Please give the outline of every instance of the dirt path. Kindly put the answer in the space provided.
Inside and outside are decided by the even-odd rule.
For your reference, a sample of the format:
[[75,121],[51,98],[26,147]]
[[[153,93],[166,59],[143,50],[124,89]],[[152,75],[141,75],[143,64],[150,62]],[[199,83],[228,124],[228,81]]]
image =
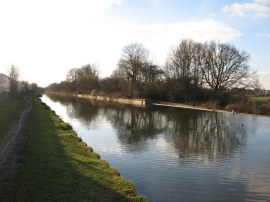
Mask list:
[[21,112],[20,117],[19,115],[16,122],[13,126],[7,135],[1,140],[0,141],[0,194],[3,193],[10,191],[13,189],[15,177],[22,167],[22,161],[24,144],[24,140],[25,138],[23,132],[23,128],[26,118],[28,114],[32,108],[32,104],[30,103],[29,102],[29,106]]

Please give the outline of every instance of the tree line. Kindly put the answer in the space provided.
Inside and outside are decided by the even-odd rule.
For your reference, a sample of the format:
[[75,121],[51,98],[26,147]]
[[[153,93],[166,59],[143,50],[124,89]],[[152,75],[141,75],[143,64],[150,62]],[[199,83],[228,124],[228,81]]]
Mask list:
[[248,89],[259,88],[259,83],[255,72],[250,68],[249,63],[250,56],[247,52],[238,50],[235,46],[225,43],[214,42],[214,41],[202,43],[189,39],[182,39],[178,45],[172,48],[163,66],[156,65],[151,59],[149,55],[149,50],[144,47],[142,43],[133,43],[124,47],[120,58],[117,67],[109,77],[104,78],[100,78],[98,66],[94,64],[88,64],[78,68],[69,69],[65,80],[60,83],[53,83],[47,87],[47,91],[82,93],[94,93],[126,97],[138,97],[158,100],[162,100],[180,102],[204,101],[215,100],[226,104],[230,99],[236,95],[242,94]]
[[[25,93],[40,93],[44,92],[44,89],[39,87],[38,86],[36,83],[30,83],[27,81],[19,81],[20,75],[20,71],[18,67],[12,64],[7,70],[7,71],[6,75],[10,78],[9,81],[9,97],[12,98],[16,98],[21,95]],[[22,89],[20,93],[19,86],[19,82],[22,86],[23,84],[23,91]]]

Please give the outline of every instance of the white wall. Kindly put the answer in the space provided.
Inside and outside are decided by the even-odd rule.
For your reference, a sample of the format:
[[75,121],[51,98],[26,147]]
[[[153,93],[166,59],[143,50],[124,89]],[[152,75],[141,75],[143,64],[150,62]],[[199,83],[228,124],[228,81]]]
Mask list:
[[[1,73],[0,74],[0,93],[5,92],[10,92],[10,78],[7,76]],[[25,90],[25,86],[22,84],[18,82],[17,81],[18,86],[17,87],[17,91],[20,92],[24,92]]]
[[10,81],[9,77],[5,76],[5,75],[0,73],[0,93],[5,92],[9,92],[10,90]]

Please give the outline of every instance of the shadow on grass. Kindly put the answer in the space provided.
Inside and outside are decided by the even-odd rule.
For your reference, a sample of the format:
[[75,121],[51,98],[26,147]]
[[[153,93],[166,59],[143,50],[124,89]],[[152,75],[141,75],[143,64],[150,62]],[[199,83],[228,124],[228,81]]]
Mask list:
[[38,101],[36,101],[35,106],[28,118],[26,129],[27,138],[25,150],[24,167],[17,181],[16,190],[12,193],[10,192],[5,195],[0,196],[0,200],[11,201],[95,201],[147,201],[144,197],[136,195],[135,189],[132,183],[118,176],[119,174],[117,170],[109,167],[108,163],[99,159],[98,155],[92,152],[90,148],[88,147],[76,137],[75,133],[70,129],[63,127],[62,121]]

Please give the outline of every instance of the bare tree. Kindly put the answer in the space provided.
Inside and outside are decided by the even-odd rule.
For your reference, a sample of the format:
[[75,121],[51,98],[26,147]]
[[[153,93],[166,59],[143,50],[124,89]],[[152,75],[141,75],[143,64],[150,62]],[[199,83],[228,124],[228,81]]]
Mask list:
[[123,80],[126,79],[126,75],[124,71],[122,70],[124,69],[122,69],[118,67],[118,68],[113,71],[110,77],[112,78],[123,79]]
[[66,81],[71,82],[76,82],[78,79],[78,75],[79,69],[77,68],[73,68],[69,70],[66,77]]
[[88,64],[83,66],[79,69],[78,74],[78,76],[81,77],[96,78],[100,77],[99,76],[98,65],[94,64]]
[[77,90],[88,92],[93,90],[97,90],[99,87],[99,75],[98,66],[94,64],[89,64],[82,66],[78,71],[77,73],[78,77],[78,85]]
[[171,69],[173,73],[173,77],[177,79],[185,77],[188,77],[190,72],[190,68],[192,61],[192,49],[191,44],[192,46],[193,41],[189,40],[182,40],[178,46],[172,50],[172,52],[169,58],[169,64]]
[[16,97],[16,96],[18,92],[18,85],[17,81],[18,81],[20,75],[18,67],[14,66],[16,65],[11,65],[11,66],[8,70],[8,74],[10,78],[10,93],[11,97]]
[[98,66],[95,64],[89,64],[85,65],[80,68],[73,68],[69,70],[66,76],[66,82],[61,86],[65,86],[66,90],[69,91],[82,91],[87,92],[91,91],[95,89],[96,91],[99,87],[99,75]]
[[179,45],[172,49],[172,51],[167,61],[166,67],[167,67],[168,76],[177,80],[181,79],[193,84],[198,85],[199,81],[200,69],[200,62],[201,56],[200,58],[202,48],[201,44],[194,41],[190,39],[183,39],[179,44]]
[[204,47],[202,43],[196,42],[195,42],[192,47],[192,64],[191,75],[193,84],[196,86],[202,87],[202,74],[201,70],[203,54],[204,50]]
[[205,44],[204,55],[201,68],[204,80],[209,87],[213,90],[216,96],[221,95],[225,93],[229,90],[237,89],[242,88],[246,88],[251,85],[251,79],[250,81],[251,75],[249,65],[248,63],[249,59],[249,55],[245,52],[241,52],[237,50],[234,46],[228,44],[212,42]]
[[9,77],[14,80],[17,81],[18,81],[20,75],[19,68],[14,65],[11,65],[11,66],[8,70]]
[[118,63],[118,67],[125,73],[127,79],[131,79],[131,83],[132,87],[131,92],[133,97],[133,93],[135,85],[138,84],[140,77],[142,68],[147,64],[148,60],[149,51],[141,44],[139,43],[134,43],[129,45],[125,46],[122,52],[122,55]]
[[167,59],[165,67],[165,74],[170,91],[170,94],[173,99],[178,101],[180,100],[195,99],[202,85],[202,78],[200,70],[203,46],[201,44],[190,39],[183,39],[176,47],[171,50],[171,53]]
[[148,83],[153,83],[160,77],[164,74],[164,71],[159,68],[160,67],[151,63],[146,63],[143,67],[141,71],[142,71],[142,76],[145,82]]

